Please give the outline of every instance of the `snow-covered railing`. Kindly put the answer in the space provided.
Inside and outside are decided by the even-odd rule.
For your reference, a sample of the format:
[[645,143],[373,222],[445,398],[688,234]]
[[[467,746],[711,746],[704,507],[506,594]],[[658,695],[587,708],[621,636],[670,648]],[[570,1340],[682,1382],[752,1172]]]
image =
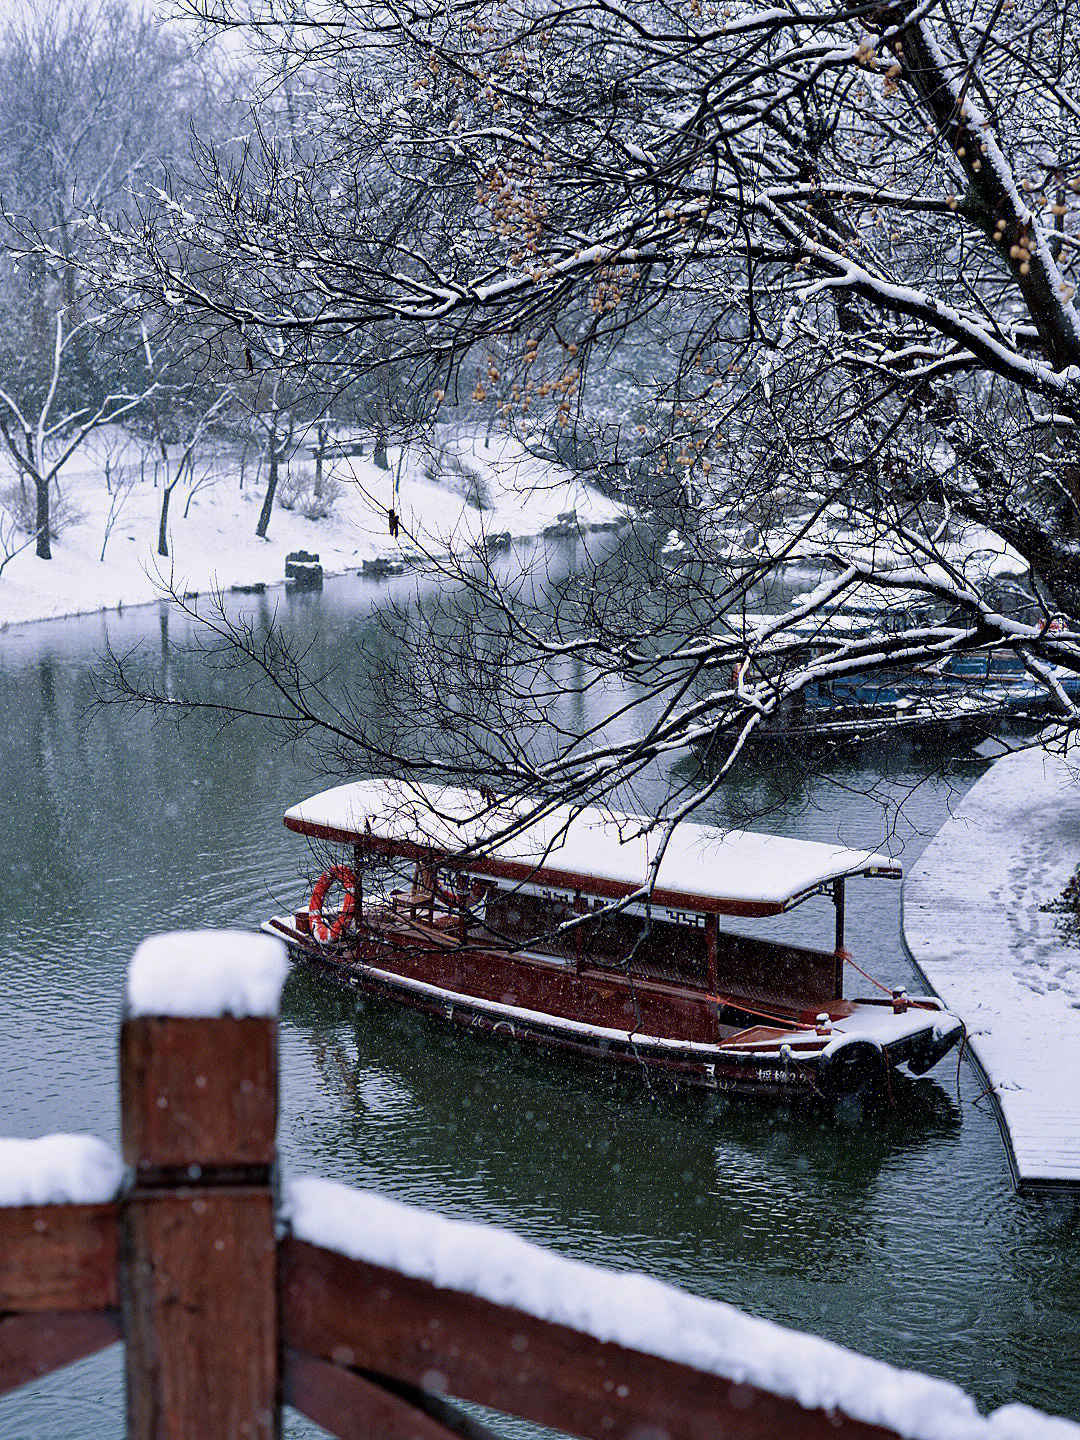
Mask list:
[[146,941],[132,963],[120,1046],[123,1160],[96,1139],[74,1136],[0,1142],[0,1394],[123,1337],[126,1347],[128,1435],[143,1440],[235,1440],[278,1435],[282,1399],[345,1440],[480,1440],[486,1429],[452,1404],[463,1400],[592,1440],[781,1440],[1080,1440],[1080,1427],[1013,1404],[984,1417],[955,1385],[890,1366],[633,1273],[616,1273],[557,1256],[505,1231],[451,1219],[318,1178],[291,1179],[277,1212],[273,1190],[277,1115],[277,1003],[286,963],[276,941],[226,931]]

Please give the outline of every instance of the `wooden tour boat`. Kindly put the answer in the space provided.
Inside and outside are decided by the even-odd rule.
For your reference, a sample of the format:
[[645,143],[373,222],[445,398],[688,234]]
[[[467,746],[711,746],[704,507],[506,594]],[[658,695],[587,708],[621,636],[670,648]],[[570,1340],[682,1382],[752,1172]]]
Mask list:
[[[782,1099],[887,1094],[889,1067],[902,1063],[918,1075],[930,1069],[959,1039],[963,1025],[936,1000],[895,991],[854,1001],[843,997],[845,884],[853,876],[901,877],[900,865],[884,855],[816,842],[683,823],[673,832],[646,904],[639,898],[659,841],[641,817],[555,807],[532,821],[522,805],[459,789],[374,780],[335,787],[288,810],[285,825],[327,851],[327,864],[306,907],[262,927],[288,940],[293,955],[350,988],[385,997],[478,1031],[648,1070],[675,1083]],[[720,929],[720,917],[775,917],[822,893],[835,904],[835,949],[824,952]]]

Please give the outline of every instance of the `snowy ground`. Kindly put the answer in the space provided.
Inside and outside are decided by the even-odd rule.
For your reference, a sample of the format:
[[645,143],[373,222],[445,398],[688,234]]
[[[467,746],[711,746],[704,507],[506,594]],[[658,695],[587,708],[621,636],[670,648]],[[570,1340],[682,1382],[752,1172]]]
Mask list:
[[[266,484],[250,462],[242,489],[237,456],[226,453],[198,458],[192,479],[178,484],[170,503],[168,560],[156,555],[161,495],[150,450],[126,436],[100,432],[61,472],[62,507],[75,515],[54,541],[52,561],[39,561],[30,545],[0,571],[0,629],[10,624],[150,602],[158,598],[163,581],[183,592],[282,582],[286,553],[301,549],[319,554],[327,575],[360,569],[364,561],[417,551],[438,553],[495,535],[528,539],[554,526],[569,531],[611,526],[628,513],[569,470],[532,457],[516,440],[496,433],[487,444],[482,431],[442,428],[436,450],[389,450],[390,471],[378,468],[369,459],[352,456],[326,463],[334,499],[329,516],[310,520],[302,511],[321,507],[312,493],[313,462],[308,454],[282,471],[282,490],[265,541],[254,535]],[[388,512],[392,503],[402,522],[398,539],[389,536]],[[0,494],[10,494],[16,480],[13,473],[0,467]],[[10,532],[10,520],[0,505],[0,541]],[[105,461],[110,465],[113,494],[108,493],[104,479]],[[113,525],[101,558],[111,508]]]
[[947,1007],[966,1021],[972,1049],[995,1089],[1021,1182],[1080,1182],[1080,947],[1066,942],[1055,915],[1039,908],[1057,899],[1080,861],[1080,781],[1075,764],[1035,748],[1004,756],[976,783],[912,869],[904,889],[904,933],[913,959]]

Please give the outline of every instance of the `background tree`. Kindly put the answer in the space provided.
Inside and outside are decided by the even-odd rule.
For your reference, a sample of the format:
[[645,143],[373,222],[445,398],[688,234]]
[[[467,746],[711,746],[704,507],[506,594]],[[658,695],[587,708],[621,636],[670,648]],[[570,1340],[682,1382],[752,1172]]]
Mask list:
[[[212,80],[192,60],[187,47],[154,17],[117,0],[83,8],[46,0],[17,9],[5,18],[0,35],[0,259],[0,403],[4,412],[0,434],[23,482],[31,481],[36,493],[34,530],[38,557],[51,557],[50,499],[61,467],[94,429],[129,417],[154,381],[142,371],[138,335],[117,291],[98,285],[77,262],[87,207],[120,208],[130,185],[146,179],[182,145],[188,118],[205,120],[211,108]],[[26,233],[48,236],[48,253],[27,252]]]

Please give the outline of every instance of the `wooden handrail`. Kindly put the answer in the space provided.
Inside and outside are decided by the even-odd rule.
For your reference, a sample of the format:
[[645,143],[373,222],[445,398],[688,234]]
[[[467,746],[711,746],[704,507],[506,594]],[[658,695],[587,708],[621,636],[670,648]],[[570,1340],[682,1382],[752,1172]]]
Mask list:
[[102,1204],[65,1204],[0,1207],[0,1395],[108,1346],[120,1338],[120,1206],[116,1201]]
[[63,1312],[37,1311],[32,1313],[0,1315],[0,1396],[97,1352],[122,1338],[122,1329],[119,1312]]
[[0,1313],[29,1313],[41,1311],[95,1311],[117,1309],[120,1303],[119,1263],[120,1247],[120,1211],[118,1201],[95,1204],[61,1204],[0,1207]]
[[[591,1440],[621,1440],[659,1433],[671,1440],[702,1440],[706,1436],[734,1440],[824,1440],[895,1440],[895,1432],[838,1413],[804,1409],[795,1401],[682,1364],[618,1345],[507,1306],[348,1258],[335,1251],[287,1237],[282,1252],[283,1340],[292,1351],[368,1375],[451,1396]],[[339,1436],[355,1397],[343,1390],[341,1410],[328,1405],[313,1418]]]
[[365,1376],[354,1368],[286,1348],[283,1363],[283,1388],[284,1400],[340,1440],[500,1440],[495,1434],[428,1392],[390,1387],[384,1377]]
[[[290,1233],[275,1211],[272,1186],[277,1118],[277,1023],[275,1014],[204,1016],[138,1014],[124,1019],[120,1043],[123,1152],[128,1168],[123,1192],[91,1203],[0,1203],[0,1394],[123,1338],[126,1346],[128,1436],[135,1440],[277,1440],[283,1398],[342,1440],[494,1440],[489,1431],[452,1402],[470,1402],[592,1440],[891,1440],[923,1433],[904,1421],[889,1429],[871,1407],[853,1404],[855,1415],[767,1388],[773,1372],[751,1384],[735,1372],[713,1372],[623,1344],[524,1309],[396,1268],[385,1254],[359,1259]],[[540,1255],[571,1286],[576,1304],[610,1292],[610,1276]],[[989,1428],[955,1387],[941,1386],[945,1404],[969,1408],[972,1437]],[[752,1324],[724,1307],[711,1307],[705,1325]],[[671,1303],[709,1306],[666,1290]],[[363,1199],[342,1189],[339,1199],[351,1206]],[[444,1226],[451,1224],[426,1215],[423,1226]]]

